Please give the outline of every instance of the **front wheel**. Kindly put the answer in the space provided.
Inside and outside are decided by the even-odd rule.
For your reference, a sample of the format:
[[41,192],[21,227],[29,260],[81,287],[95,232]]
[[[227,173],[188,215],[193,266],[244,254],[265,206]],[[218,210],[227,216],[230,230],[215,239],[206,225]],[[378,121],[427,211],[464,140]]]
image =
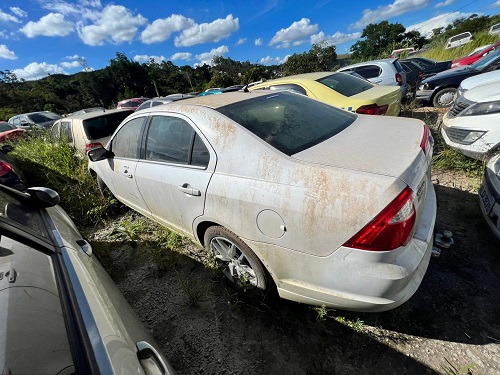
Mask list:
[[450,107],[453,103],[456,97],[457,92],[457,88],[448,87],[450,88],[445,88],[437,92],[433,99],[433,106],[439,108],[443,108]]
[[252,289],[257,288],[268,292],[272,287],[272,279],[258,258],[250,248],[237,236],[232,232],[225,228],[220,226],[214,226],[207,230],[204,237],[205,248],[214,256],[216,265],[228,279],[240,289],[244,289],[248,288]]

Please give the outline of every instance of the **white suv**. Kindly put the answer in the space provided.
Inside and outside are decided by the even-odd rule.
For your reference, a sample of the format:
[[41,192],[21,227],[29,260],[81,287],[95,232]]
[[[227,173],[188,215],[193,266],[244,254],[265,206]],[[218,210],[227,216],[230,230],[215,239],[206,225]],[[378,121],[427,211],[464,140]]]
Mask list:
[[352,71],[373,83],[383,85],[400,86],[402,91],[402,98],[408,93],[407,74],[403,67],[397,59],[381,59],[379,60],[373,60],[355,64],[340,68],[338,72]]

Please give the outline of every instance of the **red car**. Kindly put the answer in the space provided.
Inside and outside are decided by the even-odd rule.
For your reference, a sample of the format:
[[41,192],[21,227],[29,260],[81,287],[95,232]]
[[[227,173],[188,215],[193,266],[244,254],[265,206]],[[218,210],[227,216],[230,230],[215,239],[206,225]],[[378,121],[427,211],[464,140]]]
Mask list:
[[483,57],[487,55],[493,51],[500,46],[500,41],[485,47],[485,48],[478,51],[469,55],[453,61],[452,62],[451,68],[473,64],[474,63]]
[[117,104],[117,109],[123,108],[135,110],[145,101],[149,99],[150,98],[145,97],[141,97],[139,98],[132,98],[120,101]]
[[21,128],[17,128],[14,126],[6,122],[0,122],[0,142],[4,142],[6,141],[15,139],[24,135],[26,131],[26,130]]

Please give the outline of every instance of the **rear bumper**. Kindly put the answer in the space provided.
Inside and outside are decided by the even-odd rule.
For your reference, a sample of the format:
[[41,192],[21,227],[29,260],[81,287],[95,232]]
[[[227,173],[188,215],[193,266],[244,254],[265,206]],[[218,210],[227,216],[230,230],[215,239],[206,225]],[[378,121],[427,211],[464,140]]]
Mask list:
[[[488,225],[497,238],[500,239],[500,187],[499,189],[500,178],[496,176],[493,170],[486,168],[481,187],[478,194],[480,203],[481,211]],[[489,199],[493,201],[491,208],[486,213],[484,199]]]
[[[422,281],[428,266],[432,251],[433,235],[437,207],[434,187],[429,180],[423,209],[414,236],[406,246],[388,252],[373,252],[341,247],[327,257],[317,257],[266,244],[249,241],[249,245],[257,254],[272,275],[277,286],[279,295],[283,298],[303,303],[355,311],[370,312],[386,311],[397,307],[405,302],[415,293]],[[283,259],[287,259],[286,265],[283,265]]]

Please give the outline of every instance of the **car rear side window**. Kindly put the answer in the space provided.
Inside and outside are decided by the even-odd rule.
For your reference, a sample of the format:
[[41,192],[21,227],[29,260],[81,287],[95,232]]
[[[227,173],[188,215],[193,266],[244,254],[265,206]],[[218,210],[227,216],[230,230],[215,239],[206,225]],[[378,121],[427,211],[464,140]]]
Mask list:
[[0,212],[0,217],[8,219],[27,228],[36,233],[45,237],[48,237],[47,230],[39,209],[32,208],[27,205],[23,204],[17,199],[2,191],[0,191],[0,207],[4,208]]
[[350,75],[345,73],[338,73],[319,79],[318,82],[323,84],[335,91],[345,96],[349,97],[370,89],[375,86],[369,82]]
[[206,167],[209,161],[209,153],[207,148],[191,126],[191,125],[181,118],[170,116],[154,116],[151,121],[146,142],[146,160],[163,161],[182,164],[187,164]]
[[71,122],[67,121],[63,121],[65,122],[61,122],[61,136],[69,142],[73,142],[73,137],[71,129]]
[[306,98],[301,95],[287,92],[276,92],[265,96],[261,96],[218,108],[218,111],[241,125],[269,144],[285,154],[292,155],[318,144],[342,131],[355,121],[357,116],[321,102]]
[[355,67],[354,70],[356,73],[367,79],[379,77],[381,73],[381,68],[375,65],[366,65],[368,66],[363,66]]
[[131,120],[122,126],[113,139],[111,145],[111,150],[116,157],[130,158],[134,159],[138,158],[138,153],[143,122],[144,122],[144,117],[140,117]]

